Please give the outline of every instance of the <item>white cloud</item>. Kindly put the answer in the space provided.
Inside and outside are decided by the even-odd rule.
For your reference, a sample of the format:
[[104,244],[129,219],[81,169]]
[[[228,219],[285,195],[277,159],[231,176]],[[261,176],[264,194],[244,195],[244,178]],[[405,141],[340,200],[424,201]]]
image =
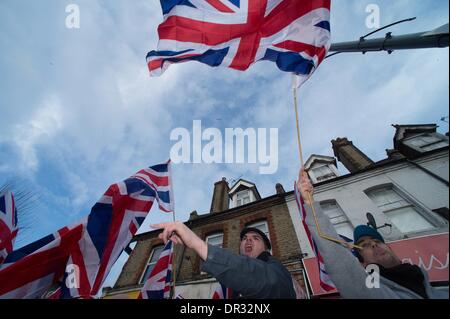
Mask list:
[[22,159],[23,170],[27,170],[29,169],[33,171],[37,170],[39,162],[36,152],[36,145],[49,143],[63,126],[63,114],[60,102],[57,96],[53,95],[54,96],[47,97],[41,104],[30,120],[23,124],[16,125],[11,133],[14,142],[20,151]]

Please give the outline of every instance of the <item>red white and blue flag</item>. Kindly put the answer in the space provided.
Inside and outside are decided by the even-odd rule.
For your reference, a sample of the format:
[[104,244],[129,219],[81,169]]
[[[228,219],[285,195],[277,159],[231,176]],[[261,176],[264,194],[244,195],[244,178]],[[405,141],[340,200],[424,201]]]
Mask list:
[[83,224],[75,227],[66,227],[59,230],[59,231],[12,252],[7,258],[0,269],[0,299],[20,299],[39,298],[45,294],[51,288],[60,283],[64,275],[68,259],[71,252],[80,240],[83,234]]
[[306,218],[307,214],[304,206],[304,202],[299,191],[296,182],[294,186],[294,191],[297,204],[301,215],[302,223],[311,246],[316,257],[318,262],[319,275],[319,279],[320,285],[326,292],[331,291],[336,289],[336,288],[329,275],[326,271],[324,261],[318,249],[309,229],[309,227],[306,222]]
[[113,265],[134,235],[150,210],[155,199],[164,210],[168,211],[174,205],[171,201],[173,197],[170,180],[170,161],[140,171],[124,181],[111,185],[102,197],[92,208],[90,214],[79,223],[71,227],[66,227],[53,234],[43,238],[11,253],[0,268],[0,298],[40,298],[56,288],[57,293],[60,298],[92,298],[96,296]]
[[13,250],[13,245],[18,232],[18,228],[17,209],[15,205],[14,197],[12,192],[8,191],[0,192],[0,266],[7,257]]
[[160,209],[165,212],[174,212],[174,204],[175,204],[173,195],[172,186],[171,175],[172,177],[171,168],[171,163],[170,159],[167,163],[154,166],[143,169],[138,172],[129,178],[134,178],[142,181],[146,184],[150,186],[155,192],[155,196],[158,203]]
[[161,252],[157,262],[151,272],[149,277],[146,281],[139,295],[138,299],[169,299],[170,297],[172,276],[173,252],[173,243],[169,240]]
[[212,299],[232,299],[232,291],[231,289],[226,287],[222,284],[219,282],[217,282],[213,287],[214,289],[212,297]]
[[254,62],[265,60],[274,62],[282,71],[294,73],[303,78],[308,78],[324,59],[330,46],[330,0],[160,0],[165,20],[158,26],[159,42],[157,51],[150,51],[146,57],[151,76],[161,75],[171,64],[189,61],[197,61],[215,67],[222,66],[243,71],[249,68]]

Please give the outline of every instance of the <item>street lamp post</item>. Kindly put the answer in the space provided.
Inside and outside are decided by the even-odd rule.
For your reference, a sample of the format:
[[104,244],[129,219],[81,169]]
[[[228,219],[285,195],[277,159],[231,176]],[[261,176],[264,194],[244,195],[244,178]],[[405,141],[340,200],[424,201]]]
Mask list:
[[433,30],[424,32],[395,36],[390,32],[383,38],[369,39],[365,39],[366,36],[361,37],[359,41],[341,42],[332,44],[329,51],[335,54],[340,53],[359,52],[363,53],[385,51],[391,53],[396,50],[398,50],[432,48],[444,48],[449,46],[449,23]]

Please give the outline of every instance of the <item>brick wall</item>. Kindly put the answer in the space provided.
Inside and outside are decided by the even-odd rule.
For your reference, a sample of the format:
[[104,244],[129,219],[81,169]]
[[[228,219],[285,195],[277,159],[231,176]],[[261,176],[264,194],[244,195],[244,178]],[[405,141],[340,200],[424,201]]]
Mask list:
[[[301,252],[283,195],[279,195],[268,201],[259,201],[249,205],[220,213],[206,215],[202,215],[198,218],[189,222],[191,228],[200,238],[205,239],[209,235],[219,232],[224,232],[223,247],[237,253],[239,252],[240,238],[240,232],[247,224],[263,220],[267,220],[272,246],[272,254],[283,263],[290,263],[294,262],[294,266],[288,266],[293,270],[301,268],[300,258]],[[151,232],[139,237],[138,242],[122,271],[114,288],[121,288],[133,286],[137,286],[150,256],[152,249],[162,243],[157,237],[157,232]],[[211,276],[200,273],[201,260],[191,249],[176,245],[175,251],[175,268],[177,273],[177,282],[205,279]]]

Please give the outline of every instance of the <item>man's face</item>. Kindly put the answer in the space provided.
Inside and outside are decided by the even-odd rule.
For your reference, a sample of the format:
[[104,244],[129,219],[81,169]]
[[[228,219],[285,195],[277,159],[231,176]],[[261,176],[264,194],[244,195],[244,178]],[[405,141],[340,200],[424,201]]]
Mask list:
[[266,250],[265,244],[263,239],[259,233],[253,232],[249,231],[251,232],[246,233],[243,237],[240,244],[240,253],[241,255],[245,255],[252,258],[257,258],[260,254]]
[[362,265],[366,266],[370,264],[378,264],[386,268],[390,268],[401,264],[401,261],[390,248],[386,244],[379,240],[368,236],[364,236],[358,241],[357,245],[361,246],[363,249],[358,251],[364,260]]

